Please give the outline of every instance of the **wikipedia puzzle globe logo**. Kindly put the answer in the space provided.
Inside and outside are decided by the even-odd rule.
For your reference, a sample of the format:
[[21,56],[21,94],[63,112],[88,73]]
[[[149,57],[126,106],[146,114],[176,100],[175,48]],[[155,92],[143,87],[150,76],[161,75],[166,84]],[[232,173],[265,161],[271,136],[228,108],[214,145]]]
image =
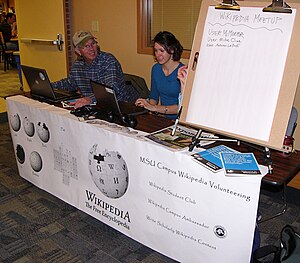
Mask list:
[[21,122],[20,118],[18,114],[15,114],[11,116],[10,119],[10,123],[12,128],[15,132],[19,131],[21,126]]
[[39,137],[43,142],[47,143],[49,141],[50,137],[50,133],[48,128],[46,124],[41,122],[38,122],[37,127],[37,132]]
[[125,161],[119,153],[115,151],[110,151],[106,150],[102,151],[99,150],[98,144],[94,144],[89,153],[89,170],[93,180],[98,189],[106,196],[110,198],[119,198],[124,195],[128,187],[129,177],[127,166]]
[[30,137],[33,137],[35,132],[35,130],[33,122],[32,123],[28,117],[25,117],[23,122],[24,124],[24,130],[26,134]]

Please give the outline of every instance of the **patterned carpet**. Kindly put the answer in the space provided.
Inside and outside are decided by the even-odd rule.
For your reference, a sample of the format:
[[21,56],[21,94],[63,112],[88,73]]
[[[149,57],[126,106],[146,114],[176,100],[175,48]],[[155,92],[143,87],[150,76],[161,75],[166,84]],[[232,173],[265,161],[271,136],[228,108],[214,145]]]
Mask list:
[[5,112],[6,110],[6,104],[4,98],[7,96],[18,94],[21,94],[22,92],[20,89],[21,86],[17,68],[11,68],[5,72],[4,71],[3,66],[3,62],[1,62],[0,65],[0,112]]
[[[22,179],[18,174],[12,143],[5,114],[0,114],[0,246],[0,262],[6,263],[58,262],[86,262],[91,263],[98,262],[113,263],[122,262],[135,263],[139,262],[144,263],[176,262],[146,247],[86,214],[82,212]],[[300,191],[293,188],[288,188],[287,194],[289,206],[285,214],[270,221],[259,224],[262,245],[274,243],[279,237],[280,230],[287,222],[300,232]],[[282,202],[280,192],[272,192],[263,189],[261,196],[259,211],[263,218],[267,217],[280,210]],[[198,262],[202,262],[200,258]]]
[[[6,263],[15,262],[21,263],[44,262],[87,262],[91,263],[96,262],[114,263],[121,262],[134,262],[151,263],[176,262],[146,247],[111,228],[90,216],[82,212],[24,180],[18,174],[13,148],[7,122],[0,124],[0,242],[0,262]],[[2,121],[6,119],[2,113]]]
[[3,98],[6,96],[17,94],[21,94],[22,92],[20,89],[21,86],[18,74],[17,68],[11,68],[5,72],[4,71],[2,67],[3,67],[2,64],[4,63],[0,63],[0,97]]

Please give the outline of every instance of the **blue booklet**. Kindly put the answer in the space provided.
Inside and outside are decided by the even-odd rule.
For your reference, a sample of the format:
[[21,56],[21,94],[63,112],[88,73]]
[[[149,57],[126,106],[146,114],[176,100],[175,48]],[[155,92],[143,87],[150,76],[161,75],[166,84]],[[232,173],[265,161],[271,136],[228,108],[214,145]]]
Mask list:
[[203,151],[198,153],[192,154],[193,160],[199,163],[210,170],[214,172],[218,172],[218,171],[222,170],[223,167],[222,162],[220,157],[220,153],[238,153],[237,151],[228,147],[224,145],[219,145]]
[[253,153],[220,153],[222,164],[224,168],[225,175],[229,176],[260,175],[261,175],[261,170],[260,172],[259,166],[255,157]]

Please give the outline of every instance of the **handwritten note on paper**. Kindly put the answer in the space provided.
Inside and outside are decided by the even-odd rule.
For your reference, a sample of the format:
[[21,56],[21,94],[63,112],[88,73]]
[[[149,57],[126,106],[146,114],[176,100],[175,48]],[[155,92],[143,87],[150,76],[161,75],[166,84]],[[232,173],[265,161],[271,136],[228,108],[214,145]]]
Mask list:
[[241,11],[218,10],[213,7],[209,7],[204,29],[197,67],[186,118],[187,122],[259,140],[268,141],[270,134],[281,84],[295,16],[296,10],[291,14],[271,13],[262,12],[262,8],[241,7]]

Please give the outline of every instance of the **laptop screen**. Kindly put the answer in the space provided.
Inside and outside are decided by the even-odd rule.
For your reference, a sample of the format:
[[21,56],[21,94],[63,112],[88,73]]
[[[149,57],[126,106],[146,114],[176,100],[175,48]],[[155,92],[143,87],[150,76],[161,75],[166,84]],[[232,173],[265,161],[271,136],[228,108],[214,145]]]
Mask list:
[[55,95],[53,90],[49,79],[47,73],[45,69],[36,68],[28,66],[22,65],[21,66],[22,70],[29,86],[30,88],[31,94],[32,96],[36,95],[37,96],[51,99],[55,100]]
[[113,88],[97,82],[91,80],[91,86],[93,90],[94,95],[96,99],[98,107],[104,110],[108,113],[112,113],[117,115],[121,113],[118,102],[117,101],[115,93],[113,89]]
[[117,100],[114,89],[113,88],[108,86],[91,80],[91,86],[93,90],[97,103],[97,107],[101,109],[105,112],[108,113],[112,113],[115,115],[123,115],[125,114],[133,116],[148,113],[148,110],[142,107],[140,107],[136,106],[134,102],[117,101]]
[[32,98],[36,98],[43,101],[52,102],[58,102],[64,100],[75,98],[77,98],[81,96],[80,94],[72,91],[54,89],[52,86],[47,73],[45,69],[38,68],[22,65],[21,66],[22,70],[30,88]]

